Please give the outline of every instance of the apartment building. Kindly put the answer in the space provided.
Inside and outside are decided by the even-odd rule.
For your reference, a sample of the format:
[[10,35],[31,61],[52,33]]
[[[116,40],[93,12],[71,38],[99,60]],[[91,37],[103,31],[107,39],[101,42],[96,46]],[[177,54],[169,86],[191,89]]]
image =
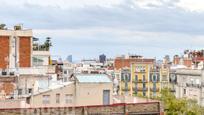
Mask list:
[[169,81],[170,77],[169,79],[170,71],[170,65],[168,64],[163,63],[160,68],[160,73],[161,79],[160,77],[161,84],[161,88],[168,88],[169,86]]
[[187,98],[191,99],[196,100],[199,105],[204,106],[204,86],[203,82],[204,78],[204,70],[202,69],[177,69],[175,73],[176,78],[175,89],[175,96],[178,98]]
[[[153,74],[155,74],[154,71],[152,71],[153,64],[151,63],[132,63],[131,68],[131,75],[132,81],[131,79],[132,94],[136,96],[140,96],[149,97],[151,96],[151,93],[153,93],[153,88],[152,90],[153,85],[153,81],[151,81],[151,78],[156,75]],[[155,84],[157,84],[156,81]],[[156,90],[155,92],[157,92]]]
[[122,69],[120,74],[118,76],[120,77],[119,82],[120,80],[119,85],[119,93],[120,95],[131,96],[132,94],[132,89],[131,76],[131,72],[130,68],[127,67]]
[[[116,76],[118,76],[120,81],[119,83],[120,85],[119,90],[119,94],[123,95],[136,96],[150,96],[150,84],[149,80],[150,72],[150,68],[153,66],[155,59],[148,58],[144,58],[136,55],[137,56],[129,56],[125,58],[125,57],[116,58],[115,61],[115,65],[114,63],[115,68]],[[119,73],[121,74],[118,74]]]
[[159,66],[155,65],[151,66],[153,67],[150,66],[149,82],[149,97],[156,97],[160,95],[161,87],[161,68]]
[[114,58],[116,59],[114,61],[114,66],[115,70],[119,70],[126,67],[130,68],[132,63],[145,62],[150,63],[154,63],[155,61],[155,59],[149,58],[143,58],[142,56],[134,55],[130,55],[126,57],[123,56]]
[[31,107],[56,107],[77,106],[98,105],[108,105],[113,103],[112,98],[113,86],[112,82],[108,76],[103,74],[79,74],[75,75],[70,78],[71,82],[63,82],[59,84],[53,85],[49,87],[31,95],[27,97],[27,104]]
[[0,69],[14,68],[19,67],[31,67],[32,65],[31,61],[32,59],[32,37],[33,35],[32,30],[23,29],[22,26],[16,26],[15,25],[14,30],[4,29],[0,30],[0,65]]
[[160,69],[158,68],[154,68],[154,65],[151,63],[132,63],[131,66],[131,68],[126,68],[122,69],[120,77],[121,77],[120,82],[120,91],[119,91],[121,95],[132,96],[139,96],[150,97],[154,97],[158,96],[160,89],[161,91],[160,82]]

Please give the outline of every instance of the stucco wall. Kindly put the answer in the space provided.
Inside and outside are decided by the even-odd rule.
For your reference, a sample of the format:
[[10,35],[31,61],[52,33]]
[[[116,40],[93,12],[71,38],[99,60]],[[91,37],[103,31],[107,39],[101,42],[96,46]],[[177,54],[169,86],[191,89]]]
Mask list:
[[110,90],[110,104],[112,104],[113,87],[112,83],[95,83],[97,84],[92,83],[86,84],[88,83],[79,83],[81,84],[77,84],[76,89],[76,106],[93,105],[103,105],[103,90]]

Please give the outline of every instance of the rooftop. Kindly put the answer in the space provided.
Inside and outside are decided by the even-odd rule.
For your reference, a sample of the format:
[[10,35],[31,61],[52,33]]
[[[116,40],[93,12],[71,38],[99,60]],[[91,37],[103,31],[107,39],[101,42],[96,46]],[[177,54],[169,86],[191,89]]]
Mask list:
[[112,82],[110,78],[109,79],[108,75],[102,74],[77,74],[76,77],[77,80],[82,83],[111,83]]
[[202,75],[202,71],[204,70],[194,69],[180,69],[176,71],[177,74],[188,75],[198,75],[198,76]]

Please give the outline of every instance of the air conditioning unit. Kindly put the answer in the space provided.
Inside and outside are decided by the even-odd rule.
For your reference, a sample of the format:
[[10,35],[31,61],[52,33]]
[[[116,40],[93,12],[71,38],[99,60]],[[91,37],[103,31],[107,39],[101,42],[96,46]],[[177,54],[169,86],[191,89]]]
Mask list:
[[7,72],[3,71],[2,70],[2,75],[7,75]]
[[10,75],[13,76],[16,74],[14,72],[10,72]]
[[14,26],[14,30],[22,30],[23,29],[23,25],[21,24],[16,25]]

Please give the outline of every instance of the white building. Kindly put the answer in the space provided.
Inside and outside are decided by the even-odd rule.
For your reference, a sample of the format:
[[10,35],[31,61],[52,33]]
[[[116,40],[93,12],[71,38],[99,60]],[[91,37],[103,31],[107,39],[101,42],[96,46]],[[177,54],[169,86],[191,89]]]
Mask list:
[[70,78],[71,82],[64,82],[57,84],[49,86],[47,89],[40,90],[37,92],[27,97],[27,104],[31,107],[57,107],[76,106],[97,105],[104,105],[111,104],[113,103],[112,96],[112,88],[113,90],[112,82],[107,75],[97,74],[78,74]]
[[177,98],[181,98],[185,97],[191,99],[193,99],[197,101],[199,105],[204,106],[204,74],[204,70],[194,69],[177,69],[175,73],[176,78],[175,91],[176,91],[175,94]]

